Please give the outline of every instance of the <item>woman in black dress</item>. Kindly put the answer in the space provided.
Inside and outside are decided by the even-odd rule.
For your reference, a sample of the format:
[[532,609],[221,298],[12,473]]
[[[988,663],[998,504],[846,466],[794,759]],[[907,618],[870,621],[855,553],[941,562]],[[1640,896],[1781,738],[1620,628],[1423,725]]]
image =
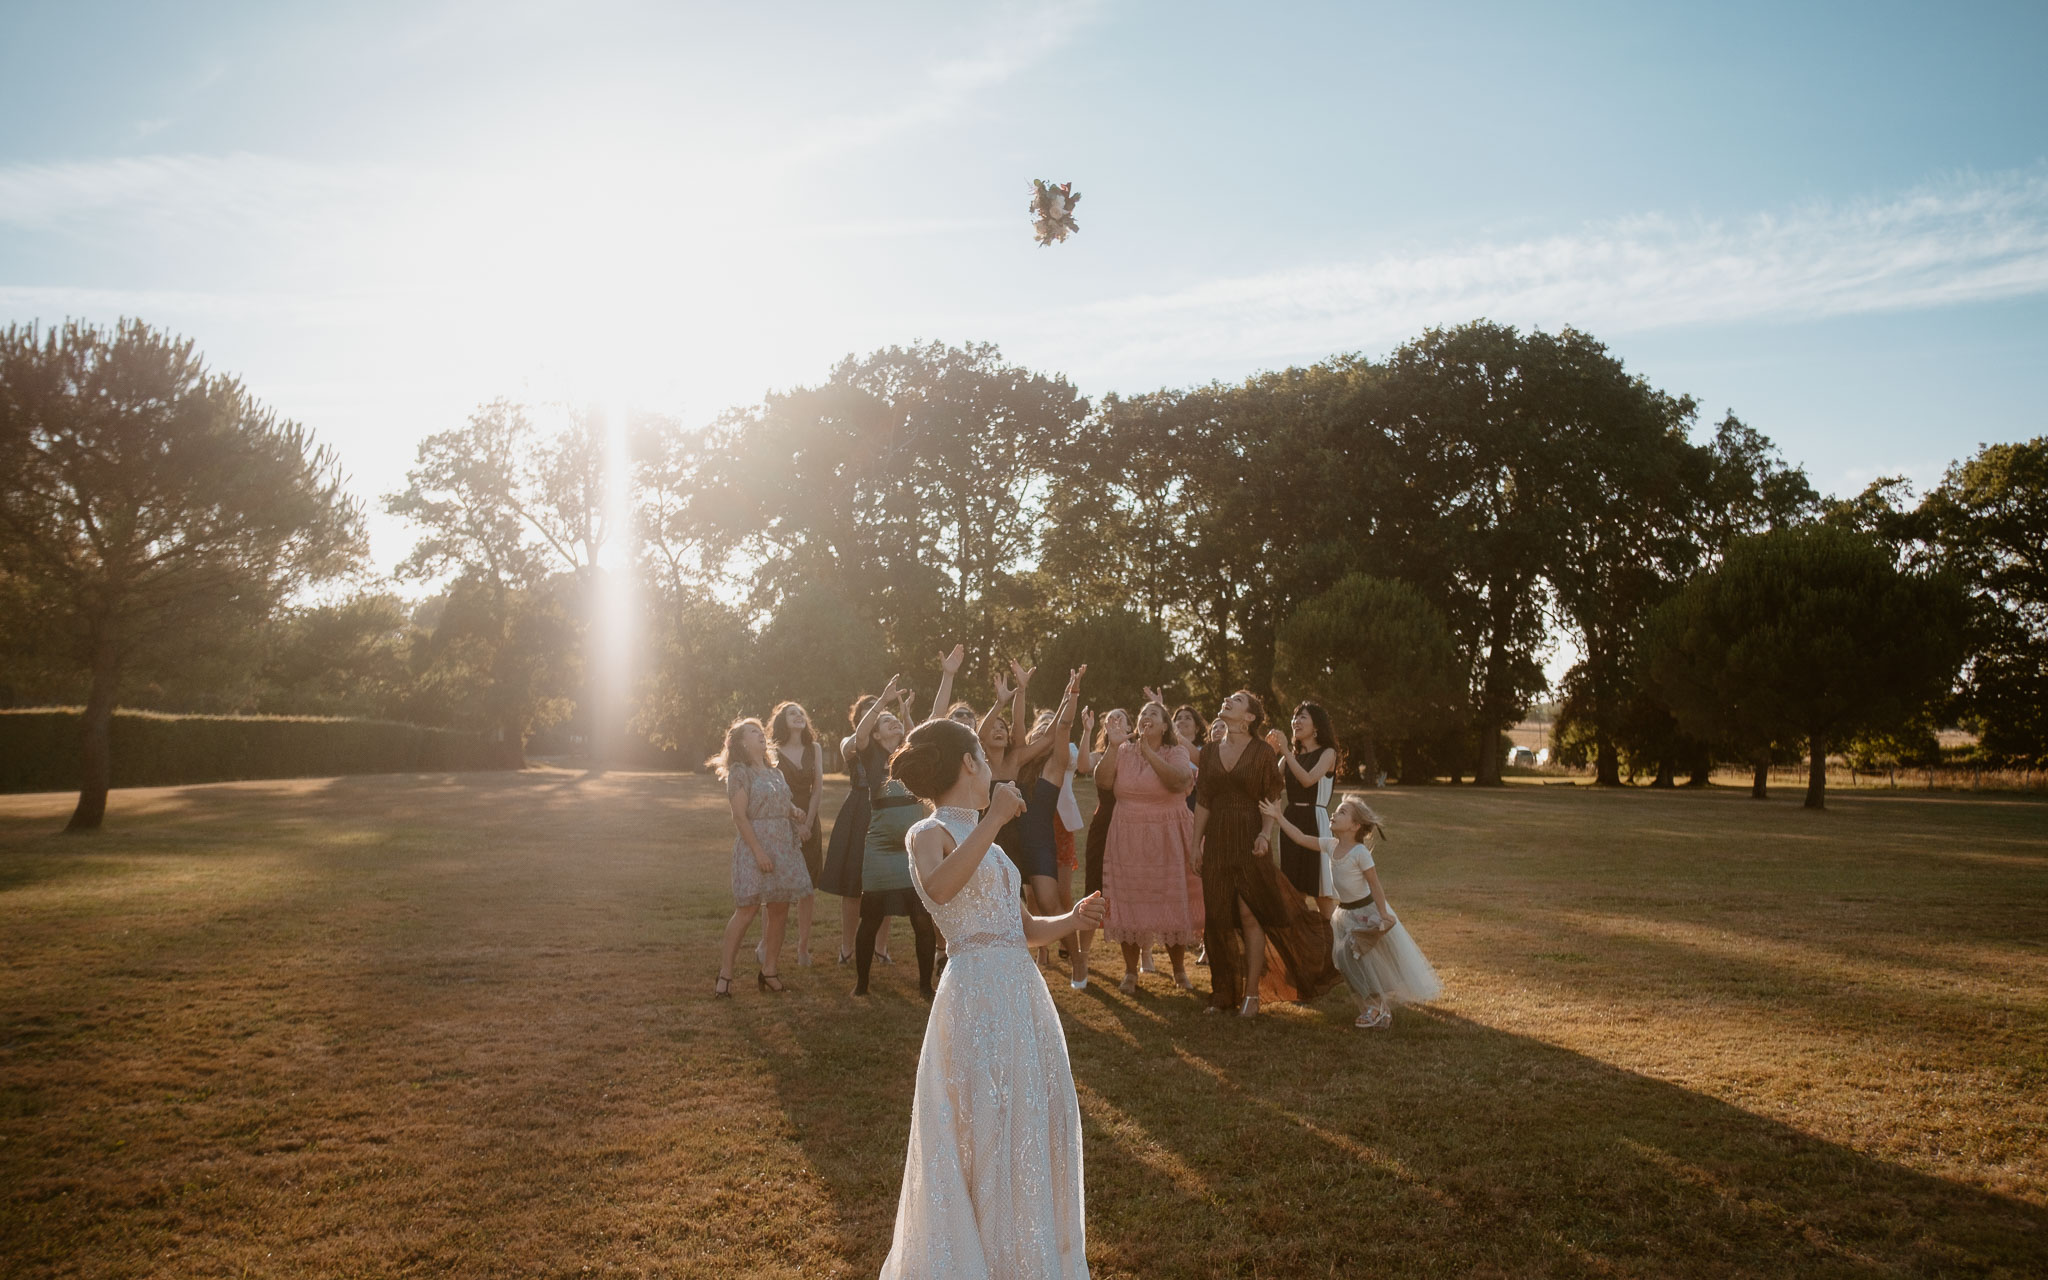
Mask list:
[[1331,927],[1284,878],[1272,856],[1273,830],[1258,808],[1260,801],[1278,797],[1282,791],[1276,755],[1258,733],[1264,719],[1263,703],[1256,695],[1242,689],[1226,698],[1218,717],[1226,728],[1222,740],[1205,745],[1200,759],[1195,816],[1198,839],[1197,858],[1205,904],[1205,942],[1212,981],[1211,1012],[1237,1010],[1243,1017],[1256,1015],[1262,997],[1310,1002],[1341,979],[1333,964]]
[[[798,833],[805,865],[814,885],[823,875],[823,838],[819,811],[823,789],[823,748],[816,740],[805,709],[794,701],[784,701],[772,710],[768,736],[774,748],[775,763],[789,787],[795,805],[806,813]],[[798,902],[797,962],[800,968],[812,965],[811,939],[814,911],[814,895],[807,895]]]
[[[1098,791],[1096,808],[1088,826],[1083,855],[1084,895],[1099,893],[1102,885],[1104,852],[1115,807],[1114,791]],[[1102,715],[1102,733],[1081,757],[1082,772],[1092,776],[1094,765],[1100,755],[1128,737],[1130,725],[1129,713],[1120,708],[1111,708]],[[1094,934],[1092,929],[1080,930],[1070,945],[1071,990],[1084,990],[1088,983],[1088,957]]]
[[[852,945],[860,928],[860,895],[867,831],[875,802],[887,782],[887,761],[906,736],[904,721],[896,714],[907,704],[908,694],[897,687],[899,677],[892,677],[881,696],[865,695],[849,710],[852,732],[840,745],[850,782],[849,792],[834,822],[818,888],[841,897],[842,931],[837,960],[842,966],[853,959]],[[886,962],[891,962],[887,952],[887,920],[879,923],[881,946],[876,953]]]
[[[1302,832],[1318,839],[1330,838],[1329,805],[1340,754],[1329,714],[1318,704],[1305,701],[1298,705],[1291,720],[1292,743],[1282,739],[1277,729],[1268,734],[1269,745],[1274,747],[1285,787],[1287,820]],[[1327,917],[1335,905],[1329,859],[1318,849],[1308,849],[1291,840],[1280,840],[1281,867],[1289,882],[1306,897],[1316,898],[1321,913]]]

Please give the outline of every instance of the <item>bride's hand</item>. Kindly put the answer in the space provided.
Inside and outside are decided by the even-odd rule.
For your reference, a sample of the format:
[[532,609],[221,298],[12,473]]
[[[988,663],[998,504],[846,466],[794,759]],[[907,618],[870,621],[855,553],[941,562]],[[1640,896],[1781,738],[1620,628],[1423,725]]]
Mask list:
[[1000,824],[1006,824],[1027,808],[1026,803],[1020,791],[1013,782],[999,782],[992,790],[986,816]]
[[1072,913],[1077,922],[1084,928],[1093,928],[1100,925],[1106,914],[1106,903],[1098,890],[1089,894],[1074,905]]

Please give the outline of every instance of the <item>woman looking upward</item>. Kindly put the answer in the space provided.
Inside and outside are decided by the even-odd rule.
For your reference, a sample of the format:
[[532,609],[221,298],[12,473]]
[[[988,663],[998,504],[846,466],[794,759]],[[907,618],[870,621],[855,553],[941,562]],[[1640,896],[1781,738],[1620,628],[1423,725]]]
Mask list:
[[1201,756],[1195,817],[1206,919],[1204,940],[1212,977],[1211,1011],[1237,1010],[1243,1017],[1257,1014],[1262,997],[1310,1001],[1340,980],[1331,960],[1330,922],[1312,910],[1281,874],[1272,855],[1273,830],[1258,809],[1262,801],[1279,797],[1282,790],[1276,755],[1259,733],[1264,720],[1264,706],[1256,694],[1241,690],[1228,696],[1217,716],[1225,731],[1221,740],[1206,745]]
[[[1318,841],[1331,835],[1329,803],[1340,752],[1328,713],[1317,703],[1302,701],[1295,710],[1291,724],[1291,743],[1282,740],[1276,729],[1268,737],[1278,756],[1286,794],[1286,817],[1298,828]],[[1316,899],[1321,913],[1327,916],[1334,904],[1329,858],[1317,847],[1305,848],[1293,840],[1280,841],[1280,866],[1291,884],[1305,896]]]

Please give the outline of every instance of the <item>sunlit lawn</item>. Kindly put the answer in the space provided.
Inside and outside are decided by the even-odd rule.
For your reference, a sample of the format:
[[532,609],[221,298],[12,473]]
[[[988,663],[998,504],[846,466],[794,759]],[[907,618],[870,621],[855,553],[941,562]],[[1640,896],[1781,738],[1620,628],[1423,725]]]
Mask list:
[[[103,836],[57,836],[68,797],[0,797],[0,1275],[869,1276],[882,1262],[894,1213],[924,1006],[908,963],[882,970],[876,997],[858,1003],[835,966],[836,900],[820,899],[818,969],[789,971],[788,996],[758,995],[747,963],[734,1001],[708,1000],[727,892],[731,828],[708,779],[535,770],[524,774],[246,784],[118,794]],[[1107,947],[1086,994],[1056,983],[1087,1123],[1090,1258],[1097,1276],[2021,1275],[2048,1271],[2048,804],[2025,799],[1842,795],[1818,815],[1785,798],[1519,787],[1388,791],[1387,888],[1449,984],[1446,1000],[1375,1036],[1354,1031],[1345,995],[1250,1022],[1208,1017],[1160,976],[1134,998],[1118,994]]]

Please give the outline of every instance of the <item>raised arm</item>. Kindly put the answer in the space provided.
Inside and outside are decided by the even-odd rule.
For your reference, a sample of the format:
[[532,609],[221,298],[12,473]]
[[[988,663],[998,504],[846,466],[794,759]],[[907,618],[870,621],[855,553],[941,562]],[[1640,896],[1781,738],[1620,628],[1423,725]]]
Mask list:
[[1107,714],[1105,720],[1105,749],[1097,759],[1094,770],[1094,778],[1099,792],[1113,794],[1121,747],[1129,736],[1121,727],[1122,716],[1117,717],[1117,723],[1110,723]]
[[1290,772],[1299,786],[1312,786],[1331,773],[1336,764],[1337,752],[1331,748],[1325,748],[1319,754],[1313,766],[1304,770],[1291,751],[1278,751],[1283,769]]
[[1304,833],[1287,819],[1285,815],[1286,804],[1283,800],[1265,800],[1260,803],[1260,812],[1277,826],[1293,842],[1306,848],[1320,849],[1320,838]]
[[855,750],[863,750],[868,746],[874,725],[895,695],[900,676],[892,676],[884,690],[875,700],[856,725],[852,737]]
[[967,837],[955,844],[951,835],[937,824],[923,829],[909,842],[908,852],[915,861],[918,877],[926,896],[939,903],[947,903],[967,884],[1005,823],[1025,808],[1021,794],[1012,783],[999,783],[992,789],[988,810]]
[[995,699],[989,712],[982,718],[977,727],[977,734],[985,740],[992,727],[1000,718],[1004,703],[1011,699],[1011,688],[999,671],[993,678]]
[[952,650],[941,659],[942,675],[929,714],[929,719],[945,716],[951,703],[954,680],[964,660],[964,645],[956,643]]
[[1027,691],[1030,678],[1035,672],[1035,668],[1026,668],[1014,659],[1009,663],[1016,682],[1012,700],[1011,733],[1012,741],[1011,749],[1013,756],[1018,747],[1022,745],[1027,731],[1028,704]]
[[1020,768],[1048,754],[1056,744],[1070,740],[1081,678],[1086,670],[1086,664],[1070,673],[1070,678],[1056,712],[1054,721],[1045,733],[1025,743],[1022,751],[1014,756]]

